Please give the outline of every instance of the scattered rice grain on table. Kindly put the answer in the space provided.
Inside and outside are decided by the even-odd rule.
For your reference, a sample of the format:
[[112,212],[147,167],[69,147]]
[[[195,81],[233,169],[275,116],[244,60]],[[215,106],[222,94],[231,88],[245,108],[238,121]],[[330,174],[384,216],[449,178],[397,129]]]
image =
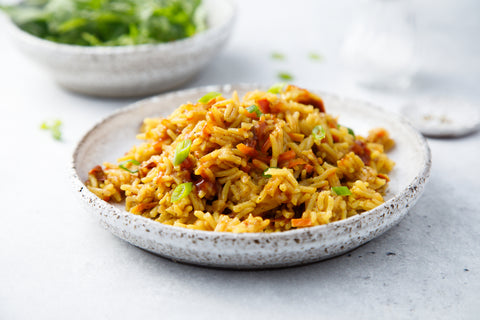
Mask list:
[[189,102],[182,105],[166,118],[146,118],[137,138],[145,141],[134,147],[114,164],[108,162],[89,171],[87,187],[104,201],[124,202],[127,211],[165,224],[201,230],[228,232],[274,232],[320,225],[344,219],[375,208],[384,202],[383,196],[389,181],[388,175],[395,163],[384,153],[395,145],[385,128],[372,129],[366,138],[355,134],[352,129],[342,126],[341,121],[326,112],[322,99],[309,91],[290,85],[277,90],[248,92],[241,100],[236,92],[229,98],[213,92],[194,103]]

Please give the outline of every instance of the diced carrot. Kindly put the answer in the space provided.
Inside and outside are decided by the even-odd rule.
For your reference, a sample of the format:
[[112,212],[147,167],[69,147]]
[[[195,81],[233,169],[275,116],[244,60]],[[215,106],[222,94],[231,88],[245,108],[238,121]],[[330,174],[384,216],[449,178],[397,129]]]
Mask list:
[[298,219],[291,219],[291,223],[292,227],[307,227],[312,226],[312,222],[311,219],[305,218],[300,218]]
[[294,159],[296,155],[295,151],[291,150],[289,150],[279,155],[278,160],[279,161],[284,161]]
[[254,148],[244,145],[246,144],[241,143],[237,145],[237,149],[243,153],[244,154],[249,156],[254,157],[258,155],[258,150],[257,152]]
[[153,144],[153,147],[156,152],[161,152],[163,149],[163,142],[159,141],[161,142],[157,142]]
[[248,112],[248,110],[245,110],[244,115],[252,119],[257,119],[259,118],[256,112]]
[[271,111],[270,106],[270,102],[266,99],[259,99],[261,100],[257,100],[257,103],[259,108],[261,112],[266,113],[270,113]]
[[305,167],[306,172],[309,173],[313,172],[314,167],[312,165],[308,164],[306,164]]
[[303,159],[298,158],[293,160],[288,163],[288,168],[292,168],[298,165],[307,164]]

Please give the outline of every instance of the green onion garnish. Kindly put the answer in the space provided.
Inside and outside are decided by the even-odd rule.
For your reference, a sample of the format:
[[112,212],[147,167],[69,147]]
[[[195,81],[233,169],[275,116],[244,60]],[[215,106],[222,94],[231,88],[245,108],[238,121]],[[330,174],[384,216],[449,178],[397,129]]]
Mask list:
[[204,104],[209,102],[213,99],[219,97],[217,96],[221,96],[222,94],[218,92],[209,92],[199,99],[198,102],[203,103],[205,103]]
[[259,118],[263,113],[259,110],[258,106],[254,105],[252,105],[246,108],[246,110],[250,113],[256,113]]
[[290,81],[293,80],[293,76],[290,74],[286,72],[279,72],[277,75],[278,78],[282,80]]
[[179,165],[188,157],[190,150],[190,149],[192,142],[189,138],[177,144],[175,153],[173,163],[175,166]]
[[52,136],[55,140],[61,140],[62,132],[61,134],[61,130],[62,122],[61,121],[57,119],[49,122],[45,121],[41,123],[40,128],[43,130],[48,130],[51,132]]
[[353,130],[352,129],[347,127],[348,133],[354,137],[355,139],[355,134]]
[[270,178],[273,176],[269,174],[266,174],[266,172],[270,169],[278,169],[278,167],[270,167],[266,169],[265,169],[262,175],[265,177]]
[[352,195],[351,191],[345,186],[341,186],[337,187],[333,187],[331,188],[333,192],[337,195],[341,196],[345,196]]
[[133,174],[138,172],[138,168],[137,170],[132,170],[128,169],[125,165],[131,163],[138,166],[141,163],[134,159],[130,159],[125,161],[124,161],[119,164],[119,168],[120,168],[129,172]]
[[277,83],[273,85],[269,88],[268,92],[271,93],[277,94],[283,91],[285,86],[288,85],[284,82],[280,82],[282,83]]
[[320,141],[325,138],[326,133],[324,128],[320,125],[316,125],[312,131],[312,134],[314,138],[314,140],[319,141]]
[[283,60],[285,59],[285,55],[281,53],[277,52],[273,52],[271,55],[271,58],[274,59],[279,60]]
[[323,58],[322,55],[319,54],[314,52],[310,52],[309,54],[309,58],[312,60],[320,61],[324,59]]
[[171,201],[172,203],[180,200],[184,198],[190,194],[193,188],[193,183],[191,182],[186,182],[188,183],[183,183],[179,185],[175,188],[171,197]]
[[263,175],[263,177],[271,178],[273,176],[269,174],[266,174],[266,172],[271,168],[266,168],[268,169],[265,169],[262,175]]

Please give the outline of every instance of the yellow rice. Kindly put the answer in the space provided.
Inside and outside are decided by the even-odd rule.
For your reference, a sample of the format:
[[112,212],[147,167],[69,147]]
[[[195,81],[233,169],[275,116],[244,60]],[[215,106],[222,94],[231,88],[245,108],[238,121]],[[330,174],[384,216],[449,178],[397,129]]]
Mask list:
[[[384,202],[383,196],[389,180],[388,174],[395,164],[384,153],[395,145],[385,129],[372,129],[366,137],[355,135],[333,116],[325,113],[321,98],[304,89],[289,85],[278,94],[259,91],[248,92],[241,101],[235,92],[230,98],[219,96],[206,103],[187,103],[180,106],[167,118],[146,118],[137,139],[145,140],[118,159],[119,163],[132,159],[138,161],[124,164],[122,169],[117,164],[105,163],[90,170],[87,185],[89,190],[105,201],[125,202],[126,211],[166,224],[194,229],[227,232],[274,232],[325,224],[343,219],[373,209]],[[192,142],[188,158],[175,167],[173,161],[177,145],[188,138]],[[193,182],[193,190],[185,197],[172,203],[172,195],[175,188],[184,182]],[[332,187],[347,186],[351,195],[337,195]],[[320,139],[311,132],[319,124],[325,131],[325,137]],[[259,114],[246,110],[252,105],[258,106]]]

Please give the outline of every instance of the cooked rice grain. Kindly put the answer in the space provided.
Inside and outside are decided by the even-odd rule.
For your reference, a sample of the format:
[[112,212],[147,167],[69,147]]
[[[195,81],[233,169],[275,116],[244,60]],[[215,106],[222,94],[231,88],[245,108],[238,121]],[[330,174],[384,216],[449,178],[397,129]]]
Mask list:
[[[139,162],[138,166],[130,162],[125,170],[114,164],[104,163],[103,167],[97,166],[90,171],[87,183],[88,189],[105,201],[125,202],[126,211],[166,224],[200,230],[231,232],[274,232],[325,224],[343,219],[373,209],[384,202],[383,196],[389,181],[388,175],[395,163],[384,154],[395,145],[387,131],[381,128],[371,130],[366,138],[348,133],[349,129],[340,125],[335,117],[326,113],[321,98],[303,89],[289,85],[280,94],[258,91],[248,92],[241,101],[235,92],[230,100],[221,96],[206,103],[187,103],[179,107],[167,118],[146,118],[138,138],[145,141],[134,147],[117,161],[135,160]],[[187,138],[192,141],[188,157],[178,166],[172,165],[176,146]],[[181,200],[172,202],[172,194],[176,187],[185,182],[193,182],[193,191]],[[320,141],[315,140],[312,131],[319,124],[325,129],[325,137]],[[350,195],[337,195],[331,187],[346,186],[350,191]],[[253,104],[262,112],[260,116],[247,110]]]

